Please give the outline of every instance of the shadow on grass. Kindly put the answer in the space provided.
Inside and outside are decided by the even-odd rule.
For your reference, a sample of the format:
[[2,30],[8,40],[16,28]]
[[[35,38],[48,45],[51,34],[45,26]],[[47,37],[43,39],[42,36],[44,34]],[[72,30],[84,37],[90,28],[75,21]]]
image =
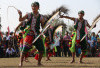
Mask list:
[[54,65],[50,66],[52,65],[48,65],[38,66],[33,65],[29,66],[25,66],[21,67],[15,66],[6,66],[0,67],[1,68],[27,68],[25,67],[30,68],[41,68],[41,67],[45,68],[52,67],[50,68],[55,67],[73,67],[76,68],[85,67],[89,68],[87,67],[91,67],[94,68],[92,67],[99,68],[100,68],[100,66],[84,66],[78,65],[80,66],[68,65]]

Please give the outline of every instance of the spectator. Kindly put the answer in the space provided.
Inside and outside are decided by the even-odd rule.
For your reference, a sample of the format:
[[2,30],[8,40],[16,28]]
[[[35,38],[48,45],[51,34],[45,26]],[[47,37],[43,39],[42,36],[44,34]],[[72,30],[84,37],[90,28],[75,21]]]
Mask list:
[[64,55],[67,56],[67,53],[69,58],[71,55],[71,53],[69,49],[69,43],[71,38],[70,37],[68,34],[68,32],[66,32],[66,34],[63,39],[65,44],[63,46],[64,51]]
[[57,34],[55,39],[56,43],[55,41],[56,45],[57,51],[56,53],[56,57],[61,57],[61,52],[60,43],[60,39],[59,32],[55,33]]
[[61,54],[62,58],[64,55],[63,51],[63,47],[64,43],[63,36],[60,36],[60,42],[61,50]]
[[6,32],[6,48],[8,48],[8,32]]
[[2,37],[0,33],[0,43],[2,41]]
[[9,46],[13,46],[13,33],[12,31],[8,37],[8,44]]
[[91,39],[93,42],[93,46],[91,50],[92,54],[92,57],[95,57],[96,52],[97,40],[94,32],[93,31],[91,38]]
[[17,36],[14,36],[14,40],[13,38],[14,41],[13,46],[14,44],[14,48],[15,50],[17,55],[15,56],[19,56],[19,49],[17,44],[18,40]]
[[9,46],[6,51],[6,57],[14,57],[15,53],[15,50],[10,46]]
[[99,49],[100,45],[100,39],[98,34],[96,35],[97,41],[97,49]]
[[4,55],[3,49],[2,42],[0,42],[0,57],[1,59]]
[[4,45],[3,52],[4,50],[4,54],[5,56],[7,47],[6,42],[6,37],[4,37],[2,43],[3,47]]
[[76,57],[79,57],[81,53],[81,46],[79,45],[77,46],[76,44],[75,47]]
[[88,54],[89,57],[92,56],[91,52],[93,45],[93,39],[92,41],[90,36],[88,42],[88,46],[89,54],[88,52],[89,56]]

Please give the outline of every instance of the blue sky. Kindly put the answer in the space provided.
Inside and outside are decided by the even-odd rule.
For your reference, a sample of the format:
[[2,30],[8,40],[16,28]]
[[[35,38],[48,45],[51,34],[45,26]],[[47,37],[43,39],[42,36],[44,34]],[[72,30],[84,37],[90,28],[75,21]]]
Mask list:
[[[11,31],[13,31],[20,22],[18,20],[19,16],[17,12],[14,8],[9,8],[7,13],[7,10],[8,6],[14,6],[20,10],[21,10],[24,16],[26,13],[27,12],[31,12],[31,3],[35,1],[38,1],[40,4],[40,8],[39,12],[42,14],[48,14],[50,13],[58,7],[62,5],[64,5],[69,8],[70,12],[69,10],[69,16],[74,17],[78,17],[77,13],[79,12],[77,11],[83,10],[85,11],[85,15],[84,18],[88,20],[89,24],[91,25],[94,18],[99,14],[100,14],[100,0],[0,0],[0,6],[1,10],[0,8],[0,13],[2,20],[1,25],[2,23],[2,31],[7,31],[7,27],[9,26]],[[99,29],[100,24],[99,24],[100,22],[100,21],[99,21],[96,28],[91,31],[95,31],[97,33],[100,28]],[[69,25],[71,25],[74,23],[71,21],[70,20],[68,24],[68,22],[69,21],[64,19],[64,22]],[[7,16],[8,14],[8,18],[7,20]]]

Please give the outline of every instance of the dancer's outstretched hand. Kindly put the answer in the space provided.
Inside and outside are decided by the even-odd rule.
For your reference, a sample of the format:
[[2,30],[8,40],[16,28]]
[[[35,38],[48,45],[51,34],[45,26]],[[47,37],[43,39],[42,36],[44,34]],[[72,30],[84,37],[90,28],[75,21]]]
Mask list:
[[22,12],[19,10],[18,9],[18,14],[21,15],[22,15]]

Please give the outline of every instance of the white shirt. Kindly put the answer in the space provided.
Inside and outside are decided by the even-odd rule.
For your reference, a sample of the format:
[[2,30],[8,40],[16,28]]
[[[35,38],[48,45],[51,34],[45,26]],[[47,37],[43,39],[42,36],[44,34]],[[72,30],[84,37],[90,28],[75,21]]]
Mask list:
[[9,48],[7,48],[6,53],[11,54],[14,52],[15,52],[15,51],[12,47],[10,51]]
[[10,36],[6,37],[6,40],[11,40],[9,39],[13,36],[9,35]]
[[88,42],[90,45],[90,47],[93,47],[93,40],[88,40]]
[[56,41],[55,44],[56,46],[60,46],[60,38],[59,37],[54,40]]

